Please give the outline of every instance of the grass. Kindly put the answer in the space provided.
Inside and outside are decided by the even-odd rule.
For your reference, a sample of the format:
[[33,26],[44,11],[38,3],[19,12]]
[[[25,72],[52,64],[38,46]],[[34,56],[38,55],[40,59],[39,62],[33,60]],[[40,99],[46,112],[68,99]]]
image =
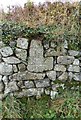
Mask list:
[[38,119],[38,118],[42,119],[46,119],[49,118],[51,120],[57,118],[55,119],[61,118],[59,119],[64,118],[72,118],[70,119],[74,118],[77,119],[78,117],[78,120],[81,120],[81,96],[79,91],[69,90],[65,90],[60,94],[58,94],[54,100],[51,100],[49,96],[45,96],[45,95],[43,96],[39,99],[35,99],[34,97],[28,98],[24,98],[18,99],[14,97],[9,96],[7,97],[6,98],[2,103],[2,114],[4,119],[7,118],[22,118],[24,119],[29,118],[27,119],[31,118]]

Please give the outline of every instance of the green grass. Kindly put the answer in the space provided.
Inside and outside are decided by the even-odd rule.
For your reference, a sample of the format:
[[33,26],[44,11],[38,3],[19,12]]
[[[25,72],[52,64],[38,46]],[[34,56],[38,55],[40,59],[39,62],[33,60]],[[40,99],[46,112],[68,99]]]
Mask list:
[[55,118],[57,119],[60,118],[60,119],[63,118],[72,118],[70,119],[74,118],[80,120],[81,118],[81,96],[79,91],[70,90],[66,90],[64,91],[60,94],[53,100],[51,100],[49,96],[43,96],[39,99],[35,99],[34,97],[29,98],[25,98],[17,99],[18,98],[8,96],[2,103],[2,110],[3,118],[32,118],[39,119],[37,118],[45,119],[49,118],[51,120]]

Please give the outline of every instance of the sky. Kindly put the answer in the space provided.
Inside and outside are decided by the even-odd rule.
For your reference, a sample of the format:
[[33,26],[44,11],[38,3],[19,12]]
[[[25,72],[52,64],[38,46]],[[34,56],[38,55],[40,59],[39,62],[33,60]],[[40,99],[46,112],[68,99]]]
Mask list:
[[[0,0],[0,8],[4,8],[6,12],[7,8],[7,6],[11,5],[9,6],[18,5],[24,6],[24,2],[25,3],[28,1],[26,0]],[[58,0],[29,0],[35,3],[36,4],[40,3],[38,2],[44,3],[42,2],[49,1],[51,2],[56,1],[60,1]],[[69,1],[71,2],[76,1],[81,1],[79,0],[68,0]],[[67,1],[67,0],[66,0],[59,0],[64,2]]]

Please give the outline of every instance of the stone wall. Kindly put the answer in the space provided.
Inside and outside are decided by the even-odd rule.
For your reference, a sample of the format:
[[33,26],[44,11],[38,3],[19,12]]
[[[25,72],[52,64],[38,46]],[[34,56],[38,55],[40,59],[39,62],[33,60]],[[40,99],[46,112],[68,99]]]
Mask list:
[[11,41],[7,47],[1,40],[0,43],[0,99],[2,99],[8,95],[9,94],[10,94],[17,97],[30,96],[34,96],[39,97],[43,94],[46,94],[51,96],[52,99],[58,92],[57,93],[57,88],[60,86],[57,84],[54,82],[58,80],[62,82],[60,85],[61,86],[63,87],[65,82],[69,80],[69,81],[73,80],[77,81],[81,81],[81,53],[80,51],[70,50],[68,48],[68,44],[66,40],[62,45],[57,45],[56,42],[52,41],[48,42],[49,41],[45,42],[38,40],[30,40],[23,38],[19,38],[15,41]]

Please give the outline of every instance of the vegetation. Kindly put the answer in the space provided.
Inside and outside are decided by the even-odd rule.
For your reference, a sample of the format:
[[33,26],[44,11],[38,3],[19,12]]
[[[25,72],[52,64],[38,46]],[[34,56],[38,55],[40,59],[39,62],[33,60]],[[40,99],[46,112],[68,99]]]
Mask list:
[[[9,9],[8,13],[5,13],[3,10],[2,13],[1,25],[2,31],[2,39],[5,43],[9,43],[10,40],[14,40],[18,38],[19,37],[28,37],[29,39],[33,38],[31,37],[41,39],[48,41],[46,40],[54,40],[58,42],[61,42],[65,40],[65,39],[69,41],[69,45],[70,49],[76,49],[76,50],[80,49],[81,43],[80,36],[81,38],[80,29],[80,2],[76,2],[71,4],[72,3],[66,2],[67,3],[57,2],[52,3],[50,2],[46,2],[43,4],[39,4],[38,6],[31,2],[27,2],[24,6],[24,8],[20,7],[22,6],[17,6],[9,7]],[[42,36],[39,36],[40,35]]]

